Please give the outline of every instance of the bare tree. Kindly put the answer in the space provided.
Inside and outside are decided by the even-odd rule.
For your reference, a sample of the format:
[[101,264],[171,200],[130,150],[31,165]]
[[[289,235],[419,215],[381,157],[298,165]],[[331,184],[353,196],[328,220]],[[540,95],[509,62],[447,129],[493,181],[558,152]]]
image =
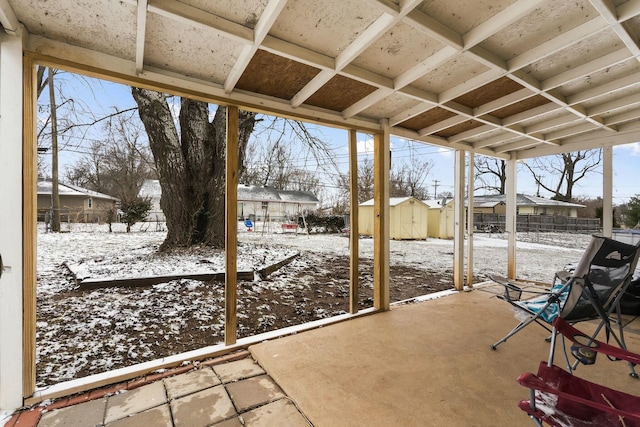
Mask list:
[[429,199],[428,188],[425,184],[426,179],[433,167],[433,163],[429,161],[421,161],[416,158],[412,158],[411,162],[404,163],[393,171],[390,178],[390,196],[395,197],[410,196],[422,200]]
[[475,181],[481,184],[474,187],[479,190],[487,190],[492,193],[499,194],[506,194],[506,182],[507,178],[506,173],[506,163],[504,160],[482,156],[478,156],[474,162],[475,174]]
[[[220,248],[224,246],[225,209],[224,204],[226,129],[226,108],[217,107],[210,122],[211,112],[207,103],[186,98],[180,98],[180,109],[176,120],[164,94],[134,87],[132,93],[148,136],[162,190],[160,205],[167,220],[167,236],[160,249],[165,250],[175,247],[204,244]],[[239,171],[241,175],[244,168],[243,160],[247,143],[256,123],[256,113],[241,111],[239,121]]]
[[144,130],[138,126],[131,112],[111,116],[103,126],[106,136],[104,141],[94,141],[91,145],[88,153],[83,156],[65,172],[66,179],[73,184],[117,197],[123,202],[132,203],[138,198],[139,191],[145,179],[156,177],[152,158],[145,135]]
[[602,153],[601,149],[592,149],[533,159],[531,163],[524,163],[532,175],[537,185],[547,191],[553,194],[552,199],[569,202],[573,199],[573,192],[575,185],[598,167],[601,161]]

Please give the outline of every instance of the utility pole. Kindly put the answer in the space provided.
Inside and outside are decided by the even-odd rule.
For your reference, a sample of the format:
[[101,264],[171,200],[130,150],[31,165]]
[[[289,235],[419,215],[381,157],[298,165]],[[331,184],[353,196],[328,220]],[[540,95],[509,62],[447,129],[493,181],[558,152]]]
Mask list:
[[440,182],[439,180],[433,180],[434,184],[434,200],[437,199],[437,189]]
[[58,180],[58,150],[57,127],[57,120],[54,85],[54,70],[49,66],[48,87],[49,89],[50,105],[52,140],[52,207],[51,230],[54,232],[60,232],[60,206]]

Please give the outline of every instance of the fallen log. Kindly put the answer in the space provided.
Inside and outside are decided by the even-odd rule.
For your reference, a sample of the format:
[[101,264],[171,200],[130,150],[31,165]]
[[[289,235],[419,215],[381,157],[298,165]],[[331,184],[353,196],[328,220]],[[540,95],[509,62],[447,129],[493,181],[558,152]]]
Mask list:
[[[138,277],[120,278],[103,278],[77,277],[68,265],[66,265],[74,276],[77,285],[83,290],[89,290],[108,287],[127,287],[150,286],[175,280],[186,279],[196,280],[205,282],[212,281],[224,282],[225,278],[225,272],[211,273],[189,273],[173,275],[165,275]],[[261,280],[265,279],[274,272],[291,262],[301,254],[297,253],[285,259],[260,269],[248,271],[237,271],[237,281],[253,281],[257,277]]]

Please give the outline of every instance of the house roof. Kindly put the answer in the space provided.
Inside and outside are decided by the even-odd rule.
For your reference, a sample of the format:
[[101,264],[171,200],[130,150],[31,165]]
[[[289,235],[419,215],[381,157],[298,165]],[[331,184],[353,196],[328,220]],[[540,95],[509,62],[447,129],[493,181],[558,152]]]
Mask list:
[[[59,181],[58,188],[59,196],[80,197],[90,197],[100,199],[112,200],[117,201],[118,199],[109,195],[87,189],[77,186],[60,182]],[[48,180],[37,181],[37,195],[52,195],[53,187],[52,181]]]
[[[397,206],[411,200],[419,202],[419,203],[428,207],[428,205],[424,202],[413,197],[409,196],[405,197],[392,197],[389,199],[389,203],[390,207]],[[374,199],[371,199],[366,201],[359,204],[359,206],[373,206],[374,204]]]
[[[285,190],[279,190],[273,187],[265,186],[259,186],[239,184],[237,196],[238,201],[270,201],[288,203],[294,203],[315,204],[319,203],[317,197],[310,192]],[[146,179],[140,191],[140,196],[148,197],[159,198],[162,192],[159,180]]]
[[367,131],[378,131],[388,124],[390,134],[455,149],[461,149],[506,159],[519,159],[640,141],[640,1],[581,0],[497,0],[474,2],[463,0],[312,0],[302,1],[268,0],[218,1],[188,0],[57,1],[5,0],[0,2],[0,22],[8,34],[24,33],[27,56],[61,68],[205,98],[213,102]]
[[[516,194],[516,206],[529,206],[552,207],[566,207],[583,208],[584,205],[553,200],[540,197],[521,194]],[[477,196],[474,196],[474,206],[479,208],[480,204],[491,207],[500,204],[506,204],[506,195],[483,195]]]

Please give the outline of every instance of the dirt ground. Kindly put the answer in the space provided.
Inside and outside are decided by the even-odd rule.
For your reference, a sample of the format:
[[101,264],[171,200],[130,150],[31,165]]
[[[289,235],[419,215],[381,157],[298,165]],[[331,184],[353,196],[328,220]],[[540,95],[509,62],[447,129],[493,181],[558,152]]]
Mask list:
[[[81,377],[220,343],[224,340],[224,284],[219,282],[205,283],[185,280],[147,287],[109,288],[86,291],[70,285],[68,290],[38,300],[38,317],[37,340],[56,343],[38,350],[37,383],[42,386]],[[238,282],[238,338],[244,337],[346,313],[349,302],[349,257],[322,253],[308,252],[260,282]],[[403,265],[390,265],[390,297],[393,302],[452,288],[452,277],[421,268]],[[360,262],[359,297],[360,309],[373,307],[373,260],[362,258]],[[100,309],[91,303],[97,300],[101,301]],[[71,283],[72,277],[60,269],[67,279]]]

